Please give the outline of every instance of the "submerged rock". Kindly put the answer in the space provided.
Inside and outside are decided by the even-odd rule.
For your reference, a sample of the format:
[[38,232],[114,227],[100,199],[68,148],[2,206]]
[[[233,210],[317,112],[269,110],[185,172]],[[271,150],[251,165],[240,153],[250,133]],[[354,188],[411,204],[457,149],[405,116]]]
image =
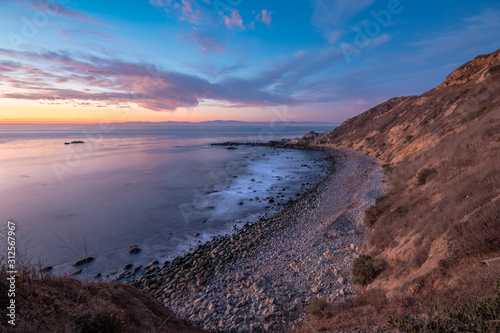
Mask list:
[[88,257],[86,258],[85,258],[76,262],[76,263],[72,265],[76,267],[77,267],[85,264],[93,262],[95,259],[94,257]]
[[136,245],[131,247],[130,247],[127,252],[130,254],[136,254],[142,251],[142,249],[141,249]]
[[78,275],[83,272],[82,271],[81,269],[80,269],[70,274],[72,276]]

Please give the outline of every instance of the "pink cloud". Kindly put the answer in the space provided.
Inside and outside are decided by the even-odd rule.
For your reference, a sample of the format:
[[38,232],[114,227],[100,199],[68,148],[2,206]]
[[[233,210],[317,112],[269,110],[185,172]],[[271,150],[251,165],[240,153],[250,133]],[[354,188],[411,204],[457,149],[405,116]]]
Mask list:
[[223,16],[224,22],[228,30],[233,30],[233,28],[238,28],[245,31],[245,27],[243,25],[243,21],[237,9],[235,9],[231,12],[231,16],[227,16],[225,15]]
[[96,25],[103,26],[103,24],[98,23],[93,19],[87,16],[77,12],[67,7],[63,6],[56,1],[40,0],[31,0],[31,3],[39,10],[40,10],[62,16],[67,18],[81,20],[79,21],[90,23]]
[[207,33],[203,31],[195,31],[190,34],[191,39],[198,45],[203,52],[213,52],[215,51],[220,52],[224,51],[224,46],[220,39]]
[[181,0],[182,6],[181,15],[180,19],[185,20],[191,23],[196,24],[200,24],[201,11],[198,9],[193,7],[197,4],[195,4],[189,0]]
[[270,26],[272,18],[271,15],[275,13],[274,12],[264,9],[257,15],[256,20]]
[[332,43],[336,42],[340,36],[336,36],[336,31],[338,31],[339,24],[361,12],[373,4],[376,0],[355,0],[357,1],[349,0],[311,0],[313,8],[313,12],[311,18],[311,22],[312,26],[316,27],[320,33],[322,33],[326,40]]
[[[0,80],[9,89],[4,89],[0,97],[7,98],[40,101],[49,101],[53,103],[79,103],[84,106],[88,103],[104,103],[108,105],[117,106],[133,103],[150,110],[159,111],[172,111],[182,107],[196,107],[202,99],[207,99],[252,106],[297,104],[297,101],[286,94],[271,89],[275,73],[265,73],[252,79],[247,79],[226,77],[215,82],[193,75],[161,70],[152,64],[126,62],[114,59],[80,55],[76,57],[72,54],[64,51],[35,53],[0,49],[0,56],[38,62],[47,72],[20,62],[8,61],[0,61]],[[234,69],[227,68],[228,73]]]
[[193,24],[201,24],[201,18],[202,14],[200,8],[196,2],[192,0],[149,0],[149,3],[154,6],[162,8],[166,11],[172,9],[178,12],[180,11],[179,16],[180,20],[186,21]]

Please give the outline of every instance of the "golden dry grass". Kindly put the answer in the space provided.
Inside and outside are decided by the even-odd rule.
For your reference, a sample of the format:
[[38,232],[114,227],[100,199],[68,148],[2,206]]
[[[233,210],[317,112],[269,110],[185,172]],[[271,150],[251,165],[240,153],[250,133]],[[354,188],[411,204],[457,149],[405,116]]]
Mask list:
[[[380,162],[387,165],[384,169],[388,179],[387,200],[383,209],[370,208],[365,221],[372,230],[363,248],[366,253],[388,262],[388,267],[361,295],[334,306],[342,310],[330,320],[319,323],[317,318],[311,318],[304,331],[312,331],[318,327],[341,328],[363,325],[386,325],[390,315],[401,316],[405,313],[425,311],[430,296],[435,299],[439,308],[448,307],[492,294],[495,281],[500,275],[500,268],[481,265],[482,260],[500,256],[500,75],[495,76],[487,71],[500,63],[500,50],[490,55],[479,57],[454,73],[441,86],[422,95],[393,99],[347,121],[335,130],[317,138],[330,144],[358,149],[373,156],[379,156]],[[402,303],[408,304],[402,312],[397,309]],[[454,82],[454,77],[460,77],[461,83]]]

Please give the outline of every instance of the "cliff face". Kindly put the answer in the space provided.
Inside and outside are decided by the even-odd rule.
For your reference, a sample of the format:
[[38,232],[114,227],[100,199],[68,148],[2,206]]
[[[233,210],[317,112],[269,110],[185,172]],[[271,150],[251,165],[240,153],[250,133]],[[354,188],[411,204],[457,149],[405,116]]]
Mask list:
[[389,297],[407,297],[425,300],[433,296],[446,305],[472,297],[488,294],[500,272],[500,268],[481,264],[482,260],[500,256],[500,50],[488,55],[479,56],[452,72],[441,85],[419,96],[394,98],[346,121],[336,129],[302,141],[353,148],[375,157],[384,165],[388,179],[388,199],[377,209],[369,224],[372,230],[363,250],[388,262],[388,267],[368,289],[382,288]]
[[[341,146],[348,146],[362,150],[373,155],[380,154],[379,160],[391,163],[397,163],[412,154],[422,150],[428,150],[449,137],[455,137],[463,131],[482,131],[477,124],[487,122],[497,114],[498,119],[498,100],[500,89],[500,67],[500,50],[488,55],[479,56],[470,62],[465,64],[449,75],[440,86],[419,96],[394,98],[346,121],[333,131],[325,133],[318,137],[318,141]],[[477,120],[469,122],[462,119],[470,117],[481,108],[485,108]]]

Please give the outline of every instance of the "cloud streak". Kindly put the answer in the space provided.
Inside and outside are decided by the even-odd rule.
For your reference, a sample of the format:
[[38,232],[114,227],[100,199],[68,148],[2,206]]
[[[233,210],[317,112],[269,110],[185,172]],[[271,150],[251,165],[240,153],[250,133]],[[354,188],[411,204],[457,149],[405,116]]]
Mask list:
[[375,2],[375,0],[359,0],[355,1],[349,0],[312,0],[313,9],[313,13],[311,17],[311,24],[315,27],[322,33],[326,40],[333,44],[342,36],[343,30],[339,28],[339,23],[346,20],[365,9]]
[[74,19],[95,25],[102,26],[102,24],[89,17],[70,8],[62,5],[58,1],[40,0],[23,0],[19,1],[16,1],[17,4],[23,6],[23,4],[27,2],[37,11],[48,13],[53,16],[58,15],[70,19]]
[[[196,76],[161,70],[151,64],[125,62],[120,60],[106,59],[93,56],[87,56],[81,59],[77,59],[67,52],[44,52],[40,53],[24,52],[0,49],[1,56],[42,63],[51,68],[50,73],[19,62],[7,61],[0,63],[0,77],[11,86],[9,91],[3,93],[1,97],[30,100],[44,100],[74,102],[75,100],[102,101],[111,105],[129,102],[133,102],[146,109],[158,111],[172,111],[181,107],[196,107],[202,99],[210,99],[251,106],[259,106],[293,104],[299,103],[278,89],[273,88],[274,81],[271,77],[281,73],[264,73],[263,76],[250,79],[233,78],[227,77],[215,83]],[[80,85],[82,89],[67,89],[57,83]]]

